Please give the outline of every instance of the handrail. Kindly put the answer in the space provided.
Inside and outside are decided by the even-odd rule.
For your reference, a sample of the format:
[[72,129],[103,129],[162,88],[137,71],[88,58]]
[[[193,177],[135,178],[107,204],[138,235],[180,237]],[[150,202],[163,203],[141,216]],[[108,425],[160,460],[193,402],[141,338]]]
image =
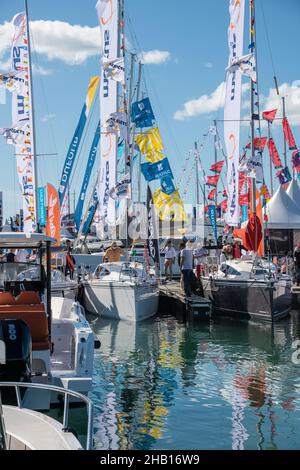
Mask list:
[[68,432],[69,414],[70,401],[70,397],[77,398],[84,402],[86,406],[87,412],[87,416],[88,420],[87,427],[86,450],[92,450],[93,432],[93,409],[94,407],[92,402],[89,398],[85,396],[80,393],[60,387],[51,385],[33,383],[19,382],[0,382],[0,387],[13,388],[15,389],[18,406],[18,408],[22,409],[22,401],[20,393],[20,387],[24,388],[39,389],[56,392],[63,394],[64,398],[63,425],[62,432]]

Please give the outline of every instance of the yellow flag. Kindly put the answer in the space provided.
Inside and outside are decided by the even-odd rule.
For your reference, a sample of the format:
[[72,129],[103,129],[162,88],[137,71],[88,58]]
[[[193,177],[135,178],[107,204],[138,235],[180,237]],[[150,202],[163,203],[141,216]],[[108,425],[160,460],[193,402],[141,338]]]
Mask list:
[[170,195],[164,194],[160,188],[154,191],[153,197],[154,205],[159,214],[160,219],[163,220],[186,221],[186,215],[184,210],[183,203],[179,194],[178,189]]
[[163,151],[163,145],[160,133],[157,127],[150,130],[143,134],[138,135],[135,140],[139,147],[141,152],[145,157],[148,162],[154,163],[160,161],[164,158]]

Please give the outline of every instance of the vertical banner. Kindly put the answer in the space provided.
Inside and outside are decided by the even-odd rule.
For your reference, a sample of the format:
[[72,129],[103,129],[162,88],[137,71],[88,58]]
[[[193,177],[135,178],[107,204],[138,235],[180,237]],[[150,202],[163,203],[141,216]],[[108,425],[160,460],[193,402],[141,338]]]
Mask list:
[[147,194],[147,201],[148,223],[148,235],[147,239],[148,251],[149,255],[153,260],[155,264],[159,267],[160,265],[160,258],[158,241],[158,237],[156,224],[155,213],[153,202],[153,198],[151,190],[148,185]]
[[47,216],[46,235],[53,238],[57,240],[54,246],[60,246],[60,206],[58,194],[56,190],[52,185],[48,183],[47,186]]
[[[109,197],[110,191],[116,186],[116,170],[117,148],[117,134],[108,131],[107,123],[111,115],[118,111],[118,83],[109,76],[106,69],[102,67],[100,86],[100,121],[101,131],[100,154],[101,155],[99,185],[98,191],[99,197],[99,209],[102,222],[106,223],[111,226],[115,226],[116,212],[115,201]],[[102,54],[103,59],[108,59],[115,60],[118,56],[119,30],[119,9],[118,0],[98,0],[96,7],[100,25],[101,32]]]
[[239,219],[239,206],[238,201],[239,197],[238,188],[239,147],[240,143],[240,117],[242,82],[242,75],[239,69],[234,68],[230,69],[231,64],[241,58],[243,54],[244,13],[245,7],[245,0],[230,0],[229,13],[230,11],[230,25],[228,30],[229,58],[229,66],[227,70],[224,116],[224,138],[226,146],[227,156],[227,177],[228,199],[228,209],[226,215],[226,221],[228,225],[233,226],[238,225]]
[[46,192],[44,187],[39,187],[38,190],[38,208],[39,220],[39,224],[41,227],[45,227],[46,225]]
[[76,157],[84,130],[91,108],[98,86],[100,78],[97,76],[91,78],[89,83],[86,100],[81,113],[79,121],[77,126],[72,140],[68,150],[63,169],[60,183],[58,193],[59,191],[59,198],[61,207],[63,205],[64,197],[66,192]]
[[209,205],[208,208],[208,212],[211,224],[213,228],[214,238],[216,242],[218,237],[217,234],[217,227],[216,210],[216,206],[214,205]]
[[12,110],[13,128],[22,127],[23,132],[15,146],[16,159],[17,163],[17,172],[22,194],[23,204],[23,228],[24,232],[34,232],[36,229],[36,201],[35,190],[36,192],[34,163],[35,153],[33,135],[32,104],[30,90],[30,77],[28,37],[26,14],[23,12],[18,14],[13,18],[14,34],[11,56],[12,66],[12,71],[17,74],[18,79],[18,87],[12,88]]
[[89,155],[86,169],[76,208],[75,213],[75,222],[77,230],[79,230],[82,213],[87,190],[91,175],[94,165],[97,153],[97,150],[100,138],[100,123],[99,123],[96,130],[94,137]]

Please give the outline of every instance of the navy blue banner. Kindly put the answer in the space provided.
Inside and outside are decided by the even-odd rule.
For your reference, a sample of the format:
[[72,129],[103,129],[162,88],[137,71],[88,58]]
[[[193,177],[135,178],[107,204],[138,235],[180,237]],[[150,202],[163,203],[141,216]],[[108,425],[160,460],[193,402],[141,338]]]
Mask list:
[[162,192],[168,195],[170,195],[174,193],[176,189],[173,182],[172,178],[168,177],[166,177],[161,179],[161,186]]
[[155,119],[149,98],[146,98],[142,100],[132,104],[131,118],[132,122],[134,122],[138,128],[150,127],[152,126]]
[[164,158],[164,159],[156,163],[145,163],[141,164],[141,170],[147,182],[148,182],[152,181],[156,179],[169,178],[173,178],[173,175],[167,158]]
[[77,230],[79,230],[84,203],[88,186],[95,161],[97,153],[97,150],[100,138],[100,122],[99,122],[96,130],[90,151],[86,169],[84,177],[76,208],[74,217]]
[[216,210],[216,206],[214,205],[209,205],[208,208],[208,212],[211,224],[212,224],[215,241],[217,241],[218,236],[217,235],[217,225]]

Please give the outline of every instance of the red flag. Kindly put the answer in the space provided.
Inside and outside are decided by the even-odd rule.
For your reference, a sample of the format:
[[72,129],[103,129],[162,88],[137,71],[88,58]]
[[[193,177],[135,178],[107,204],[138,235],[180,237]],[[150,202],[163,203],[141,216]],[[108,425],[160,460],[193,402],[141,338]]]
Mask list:
[[273,109],[275,110],[266,111],[262,113],[262,115],[263,119],[264,119],[272,123],[276,116],[278,109]]
[[208,195],[208,200],[215,200],[216,194],[216,190],[215,188],[211,190]]
[[249,201],[248,194],[242,194],[244,195],[240,195],[239,198],[239,203],[240,207],[242,205],[248,205],[249,203]]
[[233,233],[237,237],[242,239],[242,243],[246,250],[253,251],[257,251],[259,247],[260,243],[262,239],[262,227],[261,222],[259,218],[256,214],[251,213],[246,227],[243,229],[235,229]]
[[60,246],[60,206],[58,194],[56,190],[52,185],[48,183],[47,186],[47,195],[48,205],[47,218],[46,235],[53,238],[57,240],[53,246]]
[[210,167],[210,171],[213,171],[217,173],[221,173],[224,163],[224,159],[223,161],[220,161],[214,164]]
[[275,169],[280,168],[282,168],[282,163],[274,141],[273,138],[270,138],[267,145],[268,145],[269,154],[272,161],[274,165]]
[[285,139],[289,146],[289,149],[292,150],[296,150],[297,148],[294,138],[293,134],[289,125],[287,118],[283,118],[282,124],[283,126],[283,130]]
[[254,148],[255,150],[259,150],[263,152],[264,149],[267,141],[267,137],[264,137],[260,138],[255,138],[254,141]]
[[228,207],[228,201],[229,200],[225,199],[220,203],[221,210],[224,212],[226,212]]
[[211,186],[217,186],[219,178],[219,175],[214,175],[216,176],[208,176],[207,179],[206,183]]
[[251,142],[249,142],[245,147],[245,149],[251,149]]

